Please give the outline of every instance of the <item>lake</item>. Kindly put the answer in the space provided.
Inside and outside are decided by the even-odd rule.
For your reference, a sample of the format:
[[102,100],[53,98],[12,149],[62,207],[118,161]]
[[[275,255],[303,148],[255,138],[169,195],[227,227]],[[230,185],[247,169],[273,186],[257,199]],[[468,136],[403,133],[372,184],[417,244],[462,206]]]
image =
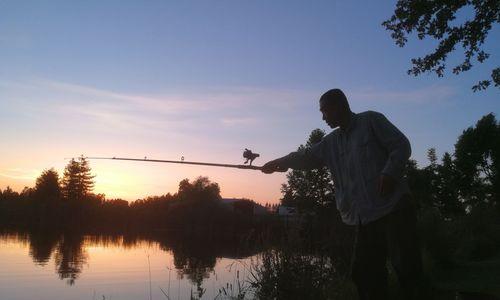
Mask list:
[[[258,262],[258,252],[242,251],[230,244],[205,242],[181,241],[169,238],[162,239],[146,237],[115,235],[85,235],[42,232],[44,233],[28,233],[10,232],[0,234],[0,258],[2,265],[0,272],[0,299],[16,300],[35,299],[43,300],[66,299],[191,299],[191,295],[197,297],[201,294],[201,299],[227,299],[226,294],[235,296],[249,287],[247,280],[252,265]],[[244,298],[252,298],[249,290]]]
[[[99,300],[120,299],[147,300],[172,299],[243,299],[236,296],[244,294],[244,299],[254,299],[249,280],[256,266],[260,266],[266,255],[262,256],[262,249],[252,249],[251,245],[237,246],[243,244],[232,241],[209,241],[205,237],[179,238],[170,234],[156,233],[152,235],[85,234],[67,233],[47,231],[38,232],[34,231],[14,232],[0,232],[0,258],[2,265],[0,272],[0,300],[27,300],[86,299]],[[303,294],[318,292],[323,284],[328,288],[337,286],[333,280],[336,276],[320,261],[315,265],[311,265],[311,256],[298,255],[289,261],[277,259],[284,264],[277,267],[281,270],[285,265],[292,271],[283,275],[306,272],[307,276],[295,276],[294,286],[308,291]],[[453,290],[441,291],[436,290],[436,299],[499,299],[495,297],[475,292],[461,293]],[[283,294],[290,289],[290,285],[281,280]],[[334,298],[335,299],[353,299],[354,295]],[[337,291],[349,295],[350,291],[344,288]],[[318,287],[316,279],[321,280]]]

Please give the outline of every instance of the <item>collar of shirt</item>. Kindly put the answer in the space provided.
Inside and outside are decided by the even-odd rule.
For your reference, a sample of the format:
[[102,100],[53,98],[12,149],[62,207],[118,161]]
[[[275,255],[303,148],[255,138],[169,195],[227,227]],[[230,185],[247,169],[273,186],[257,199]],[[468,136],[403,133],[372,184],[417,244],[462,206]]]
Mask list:
[[352,112],[351,113],[350,121],[348,127],[344,130],[343,131],[340,127],[340,133],[344,134],[348,134],[349,132],[353,130],[353,129],[356,125],[357,118],[357,114]]

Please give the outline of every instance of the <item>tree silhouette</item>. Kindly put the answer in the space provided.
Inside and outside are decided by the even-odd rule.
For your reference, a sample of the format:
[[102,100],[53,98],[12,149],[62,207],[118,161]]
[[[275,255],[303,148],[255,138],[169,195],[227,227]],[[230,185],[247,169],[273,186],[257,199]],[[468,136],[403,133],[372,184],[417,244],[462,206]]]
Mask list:
[[41,175],[37,179],[33,194],[33,212],[34,214],[31,219],[39,225],[44,225],[51,222],[58,217],[59,207],[61,196],[61,189],[59,183],[59,175],[53,168],[43,171]]
[[[325,166],[321,168],[307,171],[295,170],[290,171],[287,175],[287,183],[282,185],[281,191],[283,195],[281,202],[283,205],[296,207],[300,211],[311,211],[315,209],[327,206],[332,203],[334,190],[332,181],[328,170]],[[321,141],[325,134],[325,132],[320,129],[314,129],[311,133],[305,146],[301,144],[298,149],[300,151],[310,148],[315,144]]]
[[41,175],[37,178],[35,188],[35,197],[40,201],[44,203],[48,203],[55,202],[61,195],[61,189],[59,183],[59,176],[57,172],[53,167],[51,169],[43,171]]
[[430,171],[426,168],[420,169],[417,163],[414,159],[409,159],[406,169],[406,176],[412,193],[414,197],[420,206],[428,207],[435,206],[431,199],[433,198],[431,194],[431,176]]
[[475,127],[470,127],[463,131],[455,146],[456,167],[459,174],[459,183],[462,196],[467,205],[474,206],[486,203],[496,205],[500,208],[500,125],[497,121],[494,115],[491,113],[482,118],[477,122]]
[[412,192],[423,206],[438,208],[443,217],[452,218],[459,216],[477,206],[495,207],[500,208],[500,124],[491,112],[479,120],[474,127],[470,127],[462,132],[455,146],[455,151],[453,155],[447,152],[443,156],[441,164],[437,161],[436,151],[432,148],[428,150],[428,157],[430,164],[426,167],[419,169],[414,160],[410,160],[407,169],[407,175]]
[[458,183],[458,173],[452,157],[447,151],[443,156],[442,160],[442,164],[438,166],[438,189],[437,194],[438,206],[441,212],[444,216],[449,218],[464,214],[465,210],[464,209],[463,204],[460,200],[459,191],[460,187]]
[[[446,68],[445,62],[449,54],[455,50],[458,45],[463,47],[465,59],[451,70],[455,75],[472,68],[474,59],[481,64],[491,56],[482,49],[489,32],[494,24],[500,22],[500,0],[473,1],[475,0],[443,1],[398,0],[394,13],[390,18],[382,23],[387,30],[391,31],[391,35],[398,46],[402,47],[406,45],[408,35],[415,31],[420,40],[430,37],[439,41],[437,48],[431,53],[419,58],[412,58],[413,67],[407,71],[409,75],[417,76],[426,72],[434,72],[441,78]],[[491,79],[482,80],[472,87],[474,92],[485,89],[494,83],[495,87],[500,87],[500,66],[491,71]],[[456,18],[459,12],[473,11],[473,18],[459,23],[461,18]]]
[[210,181],[207,177],[200,176],[193,181],[191,184],[188,179],[184,179],[179,183],[179,187],[177,195],[180,200],[197,202],[202,201],[207,201],[218,200],[221,198],[219,185]]
[[425,166],[425,171],[429,186],[428,187],[429,200],[433,206],[437,206],[438,200],[439,180],[440,178],[438,172],[438,163],[437,156],[435,148],[430,148],[427,152],[427,157],[430,163],[426,168]]
[[62,181],[62,191],[65,198],[70,201],[76,201],[78,202],[83,200],[85,196],[89,194],[93,190],[94,183],[93,179],[95,176],[91,175],[91,169],[88,162],[85,157],[81,156],[76,160],[72,158],[68,164],[65,169],[64,174]]
[[465,210],[459,196],[460,187],[458,184],[458,175],[454,160],[451,155],[447,152],[443,156],[441,165],[439,164],[435,148],[428,149],[427,156],[430,164],[421,170],[416,170],[410,167],[411,171],[409,174],[410,182],[414,195],[418,195],[418,198],[424,206],[433,207],[438,209],[443,217],[450,218],[464,214]]
[[11,199],[19,196],[19,194],[13,190],[12,189],[10,186],[7,186],[3,191],[1,194],[3,198],[7,200],[7,199]]

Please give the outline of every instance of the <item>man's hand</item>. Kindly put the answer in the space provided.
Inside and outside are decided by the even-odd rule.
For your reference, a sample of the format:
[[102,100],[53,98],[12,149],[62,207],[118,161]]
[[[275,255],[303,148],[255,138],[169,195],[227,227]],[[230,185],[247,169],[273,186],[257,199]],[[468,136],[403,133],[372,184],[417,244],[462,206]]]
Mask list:
[[286,172],[288,169],[288,167],[284,166],[280,161],[279,159],[275,159],[277,160],[270,161],[263,165],[261,170],[263,173],[270,174],[276,172]]
[[379,185],[379,192],[380,196],[384,197],[392,193],[393,192],[396,185],[396,181],[391,177],[387,175],[383,174],[382,174],[380,178]]

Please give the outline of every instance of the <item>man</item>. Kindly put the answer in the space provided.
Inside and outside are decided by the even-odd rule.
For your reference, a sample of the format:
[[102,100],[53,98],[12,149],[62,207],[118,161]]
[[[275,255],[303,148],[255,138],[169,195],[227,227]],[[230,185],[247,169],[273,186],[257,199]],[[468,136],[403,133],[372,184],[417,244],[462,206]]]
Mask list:
[[265,173],[284,172],[289,168],[304,170],[316,168],[327,165],[334,181],[336,206],[346,224],[357,226],[352,272],[353,280],[357,287],[360,299],[387,299],[387,274],[386,261],[389,256],[398,276],[402,295],[407,300],[415,296],[415,287],[421,273],[421,259],[416,236],[416,224],[415,210],[407,183],[403,173],[411,152],[409,141],[401,132],[380,113],[369,111],[356,114],[351,111],[346,97],[340,89],[331,89],[320,97],[320,110],[326,123],[334,130],[309,149],[298,152],[293,152],[288,155],[266,163],[261,170]]

